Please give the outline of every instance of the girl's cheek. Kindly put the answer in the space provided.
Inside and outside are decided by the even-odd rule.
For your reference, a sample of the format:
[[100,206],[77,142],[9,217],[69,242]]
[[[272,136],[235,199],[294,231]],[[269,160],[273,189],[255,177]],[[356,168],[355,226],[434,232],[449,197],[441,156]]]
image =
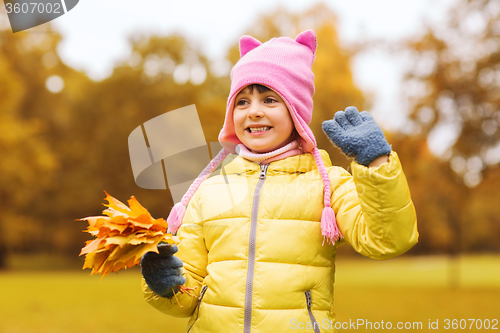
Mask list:
[[242,121],[241,116],[235,113],[233,117],[233,121],[235,126],[238,127],[242,124]]

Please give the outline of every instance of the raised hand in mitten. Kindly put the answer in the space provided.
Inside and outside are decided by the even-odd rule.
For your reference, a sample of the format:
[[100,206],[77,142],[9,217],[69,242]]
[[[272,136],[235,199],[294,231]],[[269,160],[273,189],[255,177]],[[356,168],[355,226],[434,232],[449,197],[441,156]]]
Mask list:
[[384,136],[383,132],[369,113],[366,111],[359,113],[355,107],[351,106],[342,111],[338,111],[334,116],[334,119],[323,122],[322,128],[332,142],[340,148],[344,154],[350,157],[354,157],[357,162],[362,165],[367,166],[378,157],[391,154],[391,148]]
[[177,245],[163,244],[159,244],[158,247],[159,253],[151,252],[146,253],[141,259],[141,272],[149,288],[155,293],[160,296],[168,298],[172,297],[178,290],[177,286],[182,285],[187,281],[182,275],[183,262],[173,254],[178,251]]

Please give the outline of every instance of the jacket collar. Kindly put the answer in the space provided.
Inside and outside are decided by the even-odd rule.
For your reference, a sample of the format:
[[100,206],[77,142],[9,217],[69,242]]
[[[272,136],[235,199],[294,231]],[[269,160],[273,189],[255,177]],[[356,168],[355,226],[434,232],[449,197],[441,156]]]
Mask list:
[[[280,160],[269,163],[268,173],[302,173],[317,169],[317,167],[313,156],[310,152],[293,156]],[[222,165],[223,171],[220,173],[227,174],[240,174],[247,173],[251,174],[260,172],[260,166],[259,164],[246,159],[238,155],[231,154],[223,161]],[[326,167],[331,167],[332,165],[331,161],[327,152],[320,149],[319,151]]]

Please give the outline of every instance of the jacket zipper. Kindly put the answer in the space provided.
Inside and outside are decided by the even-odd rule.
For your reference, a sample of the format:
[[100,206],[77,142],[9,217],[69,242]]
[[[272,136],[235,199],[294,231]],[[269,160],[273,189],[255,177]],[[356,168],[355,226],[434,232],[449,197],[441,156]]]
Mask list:
[[269,164],[260,165],[261,168],[259,176],[259,180],[256,186],[253,198],[250,229],[248,263],[246,283],[245,296],[244,323],[244,333],[250,333],[251,329],[252,306],[253,290],[253,284],[255,265],[255,249],[256,245],[257,219],[261,190],[266,178],[266,175]]
[[315,333],[320,333],[319,326],[319,322],[317,326],[316,323],[317,323],[314,316],[312,312],[312,302],[311,291],[309,290],[305,292],[307,307],[310,319],[313,326],[314,330]]
[[208,287],[209,286],[205,285],[200,292],[200,294],[198,298],[198,303],[196,308],[197,312],[196,318],[192,325],[189,328],[187,332],[188,333],[190,333],[189,332],[196,322],[198,318],[199,314],[199,310],[201,302],[203,298]]

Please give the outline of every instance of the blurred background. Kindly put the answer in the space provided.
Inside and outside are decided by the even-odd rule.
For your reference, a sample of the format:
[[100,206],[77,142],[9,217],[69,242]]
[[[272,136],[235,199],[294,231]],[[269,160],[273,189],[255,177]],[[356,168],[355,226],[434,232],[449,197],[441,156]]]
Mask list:
[[89,236],[82,232],[88,223],[76,219],[101,214],[105,190],[123,202],[133,195],[156,217],[166,217],[173,204],[169,191],[140,189],[134,182],[126,138],[140,124],[163,113],[195,103],[207,141],[216,141],[224,119],[226,99],[229,91],[229,71],[239,58],[238,38],[247,33],[263,41],[279,36],[294,37],[305,29],[315,29],[319,45],[314,66],[316,89],[312,125],[319,147],[328,151],[334,164],[348,168],[349,162],[322,134],[321,123],[349,105],[372,112],[401,158],[417,211],[420,242],[404,256],[385,262],[374,262],[360,257],[346,245],[339,248],[335,308],[340,322],[362,318],[374,321],[421,321],[426,329],[429,320],[439,320],[444,331],[444,319],[500,319],[496,302],[500,295],[500,44],[500,0],[466,0],[420,1],[418,6],[387,0],[378,2],[354,1],[349,5],[331,1],[257,1],[246,3],[186,1],[184,5],[144,1],[141,6],[129,1],[81,1],[72,11],[52,22],[13,34],[3,4],[0,8],[0,265],[1,314],[0,332],[141,332],[183,332],[186,322],[160,315],[140,298],[140,273],[136,268],[102,279],[80,271],[84,259],[77,256]]

